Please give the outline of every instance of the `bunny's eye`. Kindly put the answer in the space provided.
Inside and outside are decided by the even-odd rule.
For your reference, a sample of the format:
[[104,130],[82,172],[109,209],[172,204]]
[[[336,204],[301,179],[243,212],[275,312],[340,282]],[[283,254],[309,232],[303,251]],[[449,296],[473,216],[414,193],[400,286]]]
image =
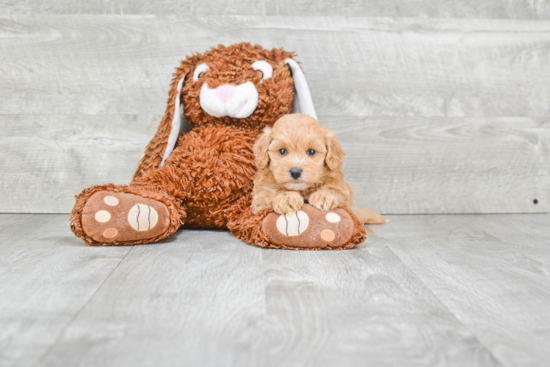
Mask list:
[[273,72],[273,68],[268,62],[261,60],[260,60],[253,63],[252,66],[254,70],[263,72],[262,73],[262,80],[264,80],[271,77]]
[[317,152],[313,149],[309,149],[307,152],[307,155],[312,156],[314,156],[316,153]]
[[198,65],[194,72],[193,76],[193,80],[196,82],[199,78],[202,73],[209,69],[208,65],[207,65],[203,63],[203,64]]
[[284,156],[284,155],[288,154],[287,153],[286,149],[283,148],[279,150],[280,155]]

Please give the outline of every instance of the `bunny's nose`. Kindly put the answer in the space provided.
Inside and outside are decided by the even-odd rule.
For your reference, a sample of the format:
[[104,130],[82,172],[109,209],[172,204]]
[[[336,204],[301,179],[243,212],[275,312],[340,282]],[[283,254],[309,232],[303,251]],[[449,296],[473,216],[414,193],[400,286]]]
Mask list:
[[291,168],[289,171],[292,178],[297,179],[301,176],[302,170],[303,169],[297,168]]
[[234,94],[236,89],[236,87],[231,85],[226,84],[220,86],[215,89],[215,93],[218,98],[222,101],[225,102],[231,98]]

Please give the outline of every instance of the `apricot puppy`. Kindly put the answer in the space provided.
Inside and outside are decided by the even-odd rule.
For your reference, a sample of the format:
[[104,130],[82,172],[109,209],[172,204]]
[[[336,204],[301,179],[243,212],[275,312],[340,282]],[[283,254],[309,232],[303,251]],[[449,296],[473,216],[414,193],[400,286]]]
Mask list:
[[[345,180],[341,169],[345,153],[336,135],[307,114],[290,114],[282,117],[274,124],[273,128],[266,127],[254,145],[254,152],[258,169],[254,182],[252,208],[254,212],[264,209],[271,209],[280,215],[298,211],[306,201],[314,207],[325,210],[336,209],[340,204],[352,209],[354,197],[353,189]],[[354,212],[363,223],[384,223],[385,219],[380,215],[365,208]]]

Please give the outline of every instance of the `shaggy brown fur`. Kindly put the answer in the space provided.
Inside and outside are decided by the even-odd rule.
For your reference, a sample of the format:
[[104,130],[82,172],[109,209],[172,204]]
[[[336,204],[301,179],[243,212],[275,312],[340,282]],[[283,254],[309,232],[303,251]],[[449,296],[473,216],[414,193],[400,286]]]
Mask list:
[[[285,60],[294,56],[294,52],[288,52],[281,49],[264,50],[261,46],[242,43],[226,47],[221,45],[202,54],[195,54],[183,60],[173,75],[166,111],[156,134],[149,144],[134,177],[134,181],[144,175],[149,169],[158,167],[164,154],[174,112],[174,102],[177,91],[177,84],[182,76],[186,75],[186,82],[182,91],[185,115],[192,128],[207,125],[225,125],[238,127],[259,132],[267,125],[271,125],[281,116],[291,112],[293,96],[293,81],[288,68],[282,64]],[[206,113],[200,106],[199,98],[202,85],[206,82],[211,89],[223,84],[237,85],[251,80],[259,92],[259,102],[257,108],[250,117],[243,119],[237,119],[229,117],[216,118]],[[261,83],[261,72],[254,71],[251,66],[256,60],[265,60],[273,66],[273,77],[268,79]],[[202,63],[207,63],[210,69],[204,72],[196,83],[187,81],[191,79],[194,68]]]
[[[166,112],[155,135],[148,146],[130,185],[114,185],[92,186],[77,196],[77,201],[72,213],[70,222],[72,231],[91,245],[126,245],[155,242],[172,234],[180,227],[202,227],[229,228],[235,236],[251,244],[263,247],[284,248],[271,242],[262,231],[261,221],[269,214],[268,210],[253,213],[250,208],[255,170],[253,145],[263,128],[271,125],[283,115],[291,112],[293,96],[293,80],[287,66],[281,63],[295,54],[280,49],[266,50],[259,46],[242,43],[226,47],[222,46],[186,58],[176,70],[171,86]],[[118,241],[103,243],[92,239],[84,231],[82,225],[82,211],[91,195],[101,190],[130,193],[162,202],[170,210],[170,225],[168,230],[159,236],[137,241]],[[210,89],[222,84],[237,85],[251,80],[259,93],[259,103],[251,116],[241,119],[226,117],[217,118],[209,115],[201,108],[199,96],[202,84],[207,82]],[[184,76],[185,81],[182,93],[185,115],[193,130],[187,133],[181,133],[174,150],[163,167],[160,166],[170,132],[178,81]],[[261,72],[254,71],[251,66],[256,60],[266,60],[273,68],[273,77],[261,81]],[[342,248],[351,248],[365,239],[364,228],[353,215],[357,225],[354,235]],[[209,67],[196,82],[192,79],[195,66],[206,62]]]

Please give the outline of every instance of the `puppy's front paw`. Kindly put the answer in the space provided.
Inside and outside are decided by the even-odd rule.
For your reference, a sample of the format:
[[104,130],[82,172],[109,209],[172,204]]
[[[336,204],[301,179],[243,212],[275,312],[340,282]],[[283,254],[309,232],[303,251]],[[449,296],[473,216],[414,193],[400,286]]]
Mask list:
[[303,197],[298,193],[293,191],[289,191],[278,195],[272,200],[272,207],[275,212],[279,214],[285,214],[295,212],[301,209],[301,208],[304,203]]
[[330,191],[324,190],[319,190],[309,195],[308,202],[313,206],[320,209],[325,210],[335,209],[339,204],[338,200]]

